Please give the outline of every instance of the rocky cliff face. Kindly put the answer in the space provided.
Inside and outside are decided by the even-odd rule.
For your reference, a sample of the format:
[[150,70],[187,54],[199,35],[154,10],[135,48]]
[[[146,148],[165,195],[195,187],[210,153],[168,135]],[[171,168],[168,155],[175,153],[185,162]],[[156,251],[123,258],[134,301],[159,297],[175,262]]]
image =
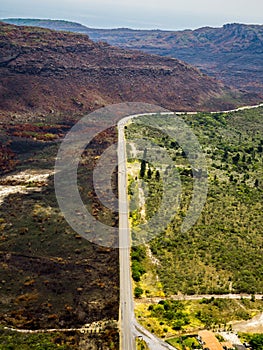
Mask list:
[[148,30],[132,30],[125,28],[109,30],[88,28],[77,23],[62,21],[19,19],[10,19],[9,21],[15,24],[22,25],[31,25],[60,30],[65,30],[87,34],[92,40],[99,41],[105,41],[113,45],[128,49],[135,49],[150,53],[173,57],[187,62],[195,66],[200,69],[205,73],[239,89],[242,89],[263,95],[263,71],[262,67],[263,55],[263,25],[226,24],[221,28],[216,28],[206,27],[195,30],[174,31]]
[[98,108],[107,104],[126,101],[133,101],[153,103],[174,110],[193,110],[226,109],[247,102],[248,97],[226,87],[222,84],[206,76],[195,68],[175,59],[146,54],[112,47],[105,43],[94,43],[85,35],[51,31],[46,29],[27,27],[18,27],[1,23],[0,28],[0,65],[1,83],[0,88],[1,110],[2,114],[15,113],[46,113],[52,111],[75,113],[80,113]]
[[214,28],[206,27],[195,30],[173,31],[134,31],[125,29],[113,30],[94,30],[90,29],[85,32],[94,40],[105,40],[111,44],[125,48],[142,50],[148,53],[153,53],[165,56],[175,57],[191,64],[202,70],[205,73],[239,89],[243,89],[251,92],[263,94],[263,25],[234,24],[225,24],[222,28]]

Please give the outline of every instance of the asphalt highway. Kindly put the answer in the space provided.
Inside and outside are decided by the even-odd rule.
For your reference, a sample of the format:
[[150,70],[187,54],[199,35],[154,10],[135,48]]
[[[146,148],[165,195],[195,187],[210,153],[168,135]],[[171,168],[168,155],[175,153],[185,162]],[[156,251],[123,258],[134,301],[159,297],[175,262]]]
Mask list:
[[130,255],[131,241],[128,216],[129,216],[129,209],[127,193],[127,182],[126,159],[126,146],[124,132],[124,121],[121,121],[118,125],[118,180],[119,202],[119,252],[120,274],[120,299],[119,316],[120,338],[120,350],[136,350],[136,337],[143,339],[151,350],[165,350],[169,349],[174,350],[175,348],[164,342],[153,335],[136,322],[134,313],[133,294],[132,287]]

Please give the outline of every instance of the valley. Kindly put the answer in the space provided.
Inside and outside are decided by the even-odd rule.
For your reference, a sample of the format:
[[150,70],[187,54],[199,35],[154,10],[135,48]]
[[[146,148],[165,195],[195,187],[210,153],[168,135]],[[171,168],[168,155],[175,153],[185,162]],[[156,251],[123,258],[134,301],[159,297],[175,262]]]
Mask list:
[[[85,240],[72,229],[63,216],[57,203],[54,185],[54,166],[59,146],[70,128],[87,113],[111,104],[128,101],[154,103],[158,112],[161,107],[176,111],[196,136],[206,159],[208,174],[208,194],[202,213],[190,230],[183,232],[181,228],[190,206],[195,177],[202,178],[203,174],[191,166],[191,160],[176,139],[170,139],[165,132],[135,120],[124,127],[128,153],[130,158],[125,166],[128,172],[128,192],[131,210],[129,217],[134,245],[131,250],[131,270],[135,302],[137,349],[145,349],[146,345],[139,335],[144,333],[155,343],[155,335],[161,338],[163,347],[171,348],[167,341],[181,350],[178,338],[207,329],[225,332],[235,330],[241,332],[244,339],[250,339],[251,335],[246,332],[253,323],[261,322],[263,285],[262,272],[262,151],[263,147],[262,128],[263,106],[233,111],[236,107],[261,103],[260,86],[255,90],[256,80],[245,92],[244,76],[241,84],[217,81],[190,65],[175,59],[114,47],[106,43],[92,41],[82,27],[82,34],[65,32],[72,29],[79,31],[79,26],[65,22],[61,32],[41,28],[23,27],[0,23],[0,99],[0,240],[0,349],[38,349],[39,342],[43,349],[119,349],[119,328],[120,278],[119,249],[100,246]],[[103,152],[118,140],[117,130],[113,127],[97,135],[83,154],[78,171],[78,188],[82,199],[92,215],[113,227],[119,226],[119,215],[106,209],[96,195],[93,183],[93,171]],[[165,219],[166,207],[161,206],[167,169],[165,160],[161,169],[139,159],[138,143],[133,141],[141,138],[154,143],[168,154],[181,182],[180,203],[171,201],[180,192],[177,182],[169,182],[168,204],[174,215],[167,225],[153,232],[138,231],[138,226],[154,217],[160,208]],[[162,121],[169,130],[174,130],[176,124],[171,115],[156,114],[156,121]],[[118,195],[117,172],[116,168],[112,175],[113,192]],[[141,233],[147,244],[137,244]],[[103,126],[105,121],[98,117],[97,124]]]

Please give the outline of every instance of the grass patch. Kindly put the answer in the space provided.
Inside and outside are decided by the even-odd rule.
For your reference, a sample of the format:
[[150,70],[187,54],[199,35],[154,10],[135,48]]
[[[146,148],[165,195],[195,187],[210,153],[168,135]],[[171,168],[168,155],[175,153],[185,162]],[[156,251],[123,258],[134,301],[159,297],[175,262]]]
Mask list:
[[141,339],[138,339],[137,337],[136,342],[136,350],[149,350],[149,348],[145,342]]
[[181,350],[187,350],[202,349],[202,348],[197,339],[195,336],[182,336],[180,337],[172,338],[167,340],[167,344],[168,343],[176,348],[176,349]]
[[78,334],[73,332],[69,336],[61,333],[43,334],[24,334],[1,329],[0,332],[0,350],[13,350],[17,349],[26,350],[54,350],[56,349],[61,350],[78,349],[79,338]]

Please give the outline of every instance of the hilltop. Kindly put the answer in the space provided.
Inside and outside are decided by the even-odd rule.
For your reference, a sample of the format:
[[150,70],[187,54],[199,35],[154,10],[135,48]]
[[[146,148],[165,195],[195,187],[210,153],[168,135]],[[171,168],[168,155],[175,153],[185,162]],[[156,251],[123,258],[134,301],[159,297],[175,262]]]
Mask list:
[[63,20],[58,20],[40,19],[36,19],[14,18],[10,18],[8,19],[3,19],[3,22],[15,25],[26,26],[40,27],[49,29],[53,30],[57,30],[68,31],[79,33],[83,32],[84,33],[89,29],[85,26],[76,22],[74,22]]

